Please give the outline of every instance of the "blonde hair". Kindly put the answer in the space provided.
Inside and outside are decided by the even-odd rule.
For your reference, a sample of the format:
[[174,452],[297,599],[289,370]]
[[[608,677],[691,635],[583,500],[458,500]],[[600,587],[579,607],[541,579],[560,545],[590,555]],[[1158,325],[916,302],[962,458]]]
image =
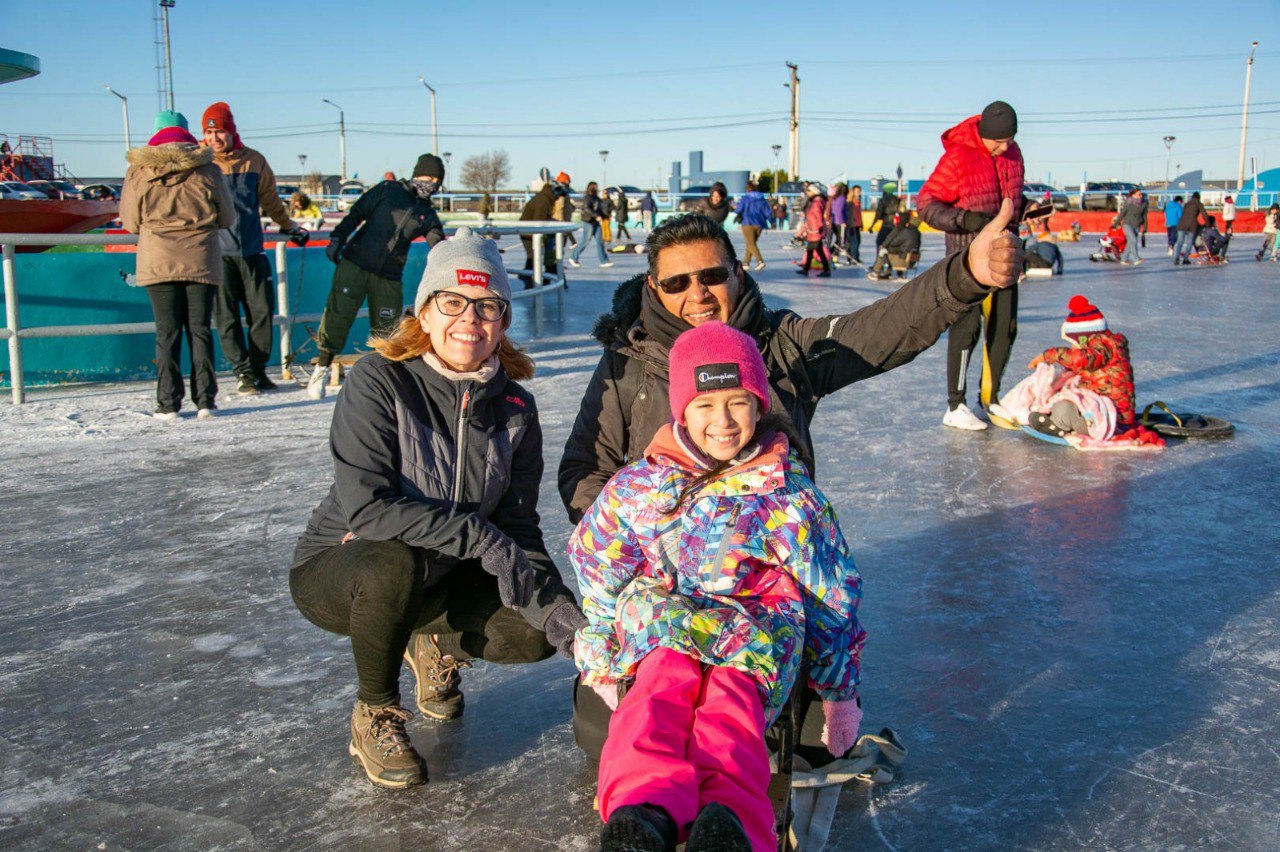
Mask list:
[[[385,335],[376,335],[369,337],[368,344],[388,360],[401,362],[419,358],[424,354],[432,351],[430,337],[422,328],[419,317],[406,315]],[[496,351],[500,363],[509,378],[520,381],[532,378],[535,372],[535,365],[531,358],[507,337],[504,331]]]

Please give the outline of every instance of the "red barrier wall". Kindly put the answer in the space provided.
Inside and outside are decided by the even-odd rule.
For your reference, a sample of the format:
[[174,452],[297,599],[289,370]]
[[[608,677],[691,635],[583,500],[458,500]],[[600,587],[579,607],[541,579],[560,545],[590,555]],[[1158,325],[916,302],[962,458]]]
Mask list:
[[[1107,211],[1068,211],[1054,213],[1050,218],[1050,230],[1055,231],[1070,229],[1073,222],[1079,222],[1083,231],[1087,233],[1106,233],[1117,214]],[[1255,212],[1239,210],[1232,231],[1239,233],[1261,233],[1266,212],[1260,210]],[[1148,233],[1162,233],[1166,231],[1163,211],[1151,211],[1148,216]],[[1215,217],[1217,226],[1222,230],[1221,210],[1209,212]]]

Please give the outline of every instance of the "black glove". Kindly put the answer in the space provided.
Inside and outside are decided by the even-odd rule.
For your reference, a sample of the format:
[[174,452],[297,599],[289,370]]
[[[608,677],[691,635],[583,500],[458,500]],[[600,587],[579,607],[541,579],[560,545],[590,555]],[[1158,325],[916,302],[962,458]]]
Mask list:
[[329,243],[325,250],[327,258],[336,265],[338,263],[343,245],[343,241],[337,239],[331,238]]
[[296,226],[290,230],[282,232],[289,236],[289,241],[295,245],[300,247],[304,246],[308,243],[310,236],[309,232],[301,227]]
[[960,226],[963,231],[967,233],[978,233],[989,223],[993,220],[994,216],[973,211],[966,210],[962,215],[960,221]]
[[498,580],[500,599],[503,605],[515,609],[523,609],[532,601],[534,592],[534,570],[523,551],[513,540],[495,528],[491,528],[481,543],[478,553],[482,568]]
[[544,630],[548,643],[557,649],[561,654],[570,659],[574,658],[574,642],[578,630],[587,625],[587,619],[576,604],[567,601],[554,609],[544,624]]

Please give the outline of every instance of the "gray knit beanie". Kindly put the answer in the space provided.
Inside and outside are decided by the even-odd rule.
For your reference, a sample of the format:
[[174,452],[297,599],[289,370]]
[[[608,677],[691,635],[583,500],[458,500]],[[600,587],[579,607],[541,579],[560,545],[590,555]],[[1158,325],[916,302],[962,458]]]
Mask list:
[[428,253],[426,267],[418,288],[414,304],[414,314],[418,316],[432,294],[445,288],[470,286],[488,289],[493,296],[507,301],[511,301],[511,286],[495,241],[474,235],[469,227],[460,226],[453,237],[436,244]]

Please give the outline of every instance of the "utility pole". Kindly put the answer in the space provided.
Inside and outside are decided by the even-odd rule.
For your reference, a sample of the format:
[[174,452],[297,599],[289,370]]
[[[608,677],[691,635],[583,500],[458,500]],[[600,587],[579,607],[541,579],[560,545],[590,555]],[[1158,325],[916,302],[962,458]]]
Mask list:
[[344,111],[340,106],[328,99],[322,99],[322,101],[338,109],[340,114],[340,161],[341,165],[340,170],[341,180],[346,181],[346,164]]
[[167,110],[174,111],[174,97],[169,26],[169,9],[175,8],[176,0],[160,0],[160,4],[163,21],[165,64],[167,79]]
[[430,95],[431,118],[432,130],[432,154],[438,155],[439,151],[436,116],[436,91],[425,80],[424,76],[419,76],[419,81],[428,91]]
[[1259,42],[1253,41],[1246,68],[1246,73],[1244,99],[1242,115],[1242,123],[1237,186],[1237,196],[1242,189],[1244,177],[1246,140],[1247,140],[1247,125],[1250,91],[1251,74],[1256,48]]
[[104,84],[104,89],[122,100],[122,104],[126,152],[132,148],[131,144],[128,109],[128,98],[112,89],[109,85]]
[[799,88],[798,65],[787,61],[786,65],[790,71],[790,83],[784,85],[790,89],[791,95],[789,149],[789,170],[791,180],[799,179]]

